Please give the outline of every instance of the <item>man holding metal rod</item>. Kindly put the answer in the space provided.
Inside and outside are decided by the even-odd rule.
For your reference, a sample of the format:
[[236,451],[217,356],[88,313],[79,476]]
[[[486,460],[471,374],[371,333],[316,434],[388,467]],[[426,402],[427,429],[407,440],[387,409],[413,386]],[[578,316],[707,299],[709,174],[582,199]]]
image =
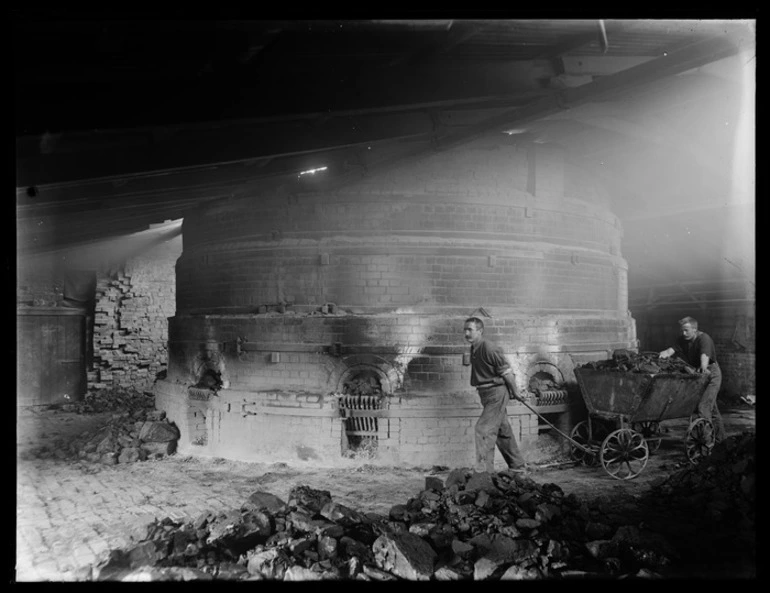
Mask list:
[[469,383],[477,389],[483,408],[482,412],[475,426],[476,464],[474,468],[477,472],[494,472],[494,454],[496,445],[510,470],[525,471],[527,467],[519,449],[507,416],[506,408],[509,396],[518,400],[523,401],[515,384],[513,372],[500,347],[483,338],[484,325],[482,320],[476,317],[471,317],[465,320],[464,329],[465,340],[470,343],[471,378]]

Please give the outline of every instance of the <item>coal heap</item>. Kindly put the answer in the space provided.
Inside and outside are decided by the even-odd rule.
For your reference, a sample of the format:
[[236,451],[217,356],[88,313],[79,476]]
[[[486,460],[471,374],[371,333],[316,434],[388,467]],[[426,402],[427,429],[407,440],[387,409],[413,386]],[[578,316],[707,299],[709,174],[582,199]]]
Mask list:
[[88,394],[85,401],[60,406],[63,411],[83,414],[112,412],[105,424],[96,430],[87,431],[70,440],[63,438],[56,439],[50,446],[45,445],[31,450],[30,455],[39,458],[76,459],[83,463],[110,465],[162,458],[175,452],[180,433],[177,427],[167,419],[164,411],[154,410],[154,398],[134,390],[116,388]]
[[681,359],[673,358],[661,359],[657,353],[637,353],[626,350],[619,350],[614,352],[612,358],[600,361],[590,361],[579,367],[598,370],[650,374],[665,373],[680,373],[693,374],[698,371]]
[[662,575],[678,554],[665,538],[643,527],[632,498],[590,503],[564,493],[556,483],[538,484],[528,477],[508,470],[494,474],[455,469],[444,479],[427,476],[424,490],[404,504],[393,505],[388,515],[362,513],[333,501],[330,492],[299,486],[292,489],[287,503],[268,492],[254,492],[239,509],[205,512],[193,521],[181,522],[166,518],[148,525],[146,536],[128,549],[111,551],[109,557],[92,569],[92,581],[264,580],[350,580],[377,581],[408,580],[519,580],[595,578],[654,578]]
[[114,415],[106,425],[94,431],[85,432],[73,440],[63,449],[65,453],[87,462],[111,465],[162,458],[175,452],[180,433],[177,427],[168,421],[163,411],[154,411],[137,410]]
[[291,489],[287,503],[269,492],[254,492],[239,509],[204,512],[194,521],[180,522],[167,518],[148,524],[145,536],[129,549],[111,551],[108,558],[92,568],[91,581],[265,580],[351,580],[374,581],[423,580],[528,580],[706,578],[724,567],[721,577],[755,576],[755,433],[745,432],[716,445],[711,456],[657,481],[639,498],[622,491],[583,502],[554,483],[540,484],[517,472],[479,473],[456,468],[443,480],[435,475],[426,477],[424,490],[404,503],[392,506],[387,516],[360,512],[333,501],[330,492],[299,485]]
[[683,563],[719,565],[726,564],[726,576],[734,576],[736,561],[742,562],[750,570],[756,565],[756,522],[755,507],[756,499],[755,432],[748,431],[728,438],[714,446],[711,456],[702,458],[697,465],[689,466],[654,484],[640,501],[641,506],[648,518],[647,522],[650,528],[662,533],[681,550]]

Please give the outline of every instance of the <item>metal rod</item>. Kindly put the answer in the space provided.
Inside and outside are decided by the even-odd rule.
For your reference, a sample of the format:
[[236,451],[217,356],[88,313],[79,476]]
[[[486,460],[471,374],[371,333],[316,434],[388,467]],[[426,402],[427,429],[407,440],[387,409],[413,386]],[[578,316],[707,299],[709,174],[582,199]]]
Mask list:
[[571,460],[569,461],[561,461],[543,464],[539,465],[535,465],[538,469],[543,469],[551,467],[555,467],[563,465],[572,465],[578,462]]
[[594,454],[593,451],[585,447],[560,430],[550,422],[546,419],[527,403],[521,400],[519,400],[522,404],[534,413],[547,424],[572,443],[582,450],[587,453]]

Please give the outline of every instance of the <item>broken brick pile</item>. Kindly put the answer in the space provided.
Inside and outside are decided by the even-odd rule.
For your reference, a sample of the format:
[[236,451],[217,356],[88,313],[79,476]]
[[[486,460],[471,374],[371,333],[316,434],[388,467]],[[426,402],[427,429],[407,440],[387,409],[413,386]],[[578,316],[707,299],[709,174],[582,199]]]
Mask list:
[[287,503],[267,492],[254,492],[240,509],[206,512],[193,521],[181,523],[166,517],[149,525],[145,537],[129,549],[111,551],[108,558],[92,568],[92,581],[213,580],[341,580],[384,581],[407,580],[505,580],[581,578],[590,576],[655,578],[675,553],[663,538],[632,525],[611,526],[625,508],[616,502],[604,511],[563,492],[556,484],[538,484],[529,477],[508,471],[492,474],[455,469],[445,481],[431,475],[419,495],[391,508],[388,515],[362,513],[333,501],[329,492],[298,485],[291,490]]
[[645,353],[641,354],[626,350],[615,351],[611,359],[587,362],[579,367],[588,369],[650,374],[665,373],[683,373],[692,374],[697,371],[684,361],[678,358],[673,358],[660,359],[657,353]]

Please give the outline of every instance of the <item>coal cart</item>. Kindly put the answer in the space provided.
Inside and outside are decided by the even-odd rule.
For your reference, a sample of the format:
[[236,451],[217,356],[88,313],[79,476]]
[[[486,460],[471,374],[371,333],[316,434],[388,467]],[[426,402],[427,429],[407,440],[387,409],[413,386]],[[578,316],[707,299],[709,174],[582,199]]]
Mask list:
[[588,419],[575,425],[571,433],[571,455],[573,460],[589,465],[599,463],[611,477],[622,480],[635,478],[645,469],[651,452],[657,450],[663,438],[660,423],[665,420],[690,418],[684,441],[685,452],[689,461],[694,464],[701,457],[709,455],[714,444],[714,430],[711,422],[694,414],[697,405],[706,388],[709,376],[696,373],[645,373],[578,367],[574,372],[589,415]]

